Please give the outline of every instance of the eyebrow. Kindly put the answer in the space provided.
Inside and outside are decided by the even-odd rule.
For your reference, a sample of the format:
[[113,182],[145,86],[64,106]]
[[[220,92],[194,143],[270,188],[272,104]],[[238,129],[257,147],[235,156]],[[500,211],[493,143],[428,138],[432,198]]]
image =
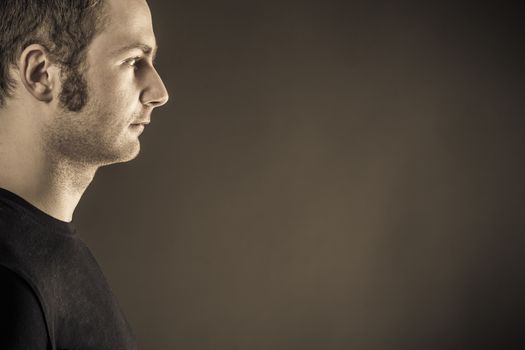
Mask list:
[[152,58],[152,60],[155,60],[158,49],[158,44],[154,47],[152,47],[146,44],[138,42],[139,43],[135,43],[128,45],[127,45],[118,49],[113,52],[113,55],[118,56],[125,53],[126,52],[138,49],[142,51],[145,55],[153,57]]

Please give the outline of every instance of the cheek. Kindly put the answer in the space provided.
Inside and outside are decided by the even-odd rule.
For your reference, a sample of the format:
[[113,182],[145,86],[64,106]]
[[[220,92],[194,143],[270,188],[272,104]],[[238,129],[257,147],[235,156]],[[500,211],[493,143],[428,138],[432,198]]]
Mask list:
[[140,89],[138,88],[136,76],[134,71],[127,67],[116,66],[106,69],[100,69],[93,73],[91,83],[92,89],[93,105],[98,111],[100,121],[106,125],[117,127],[127,123],[133,119],[133,115],[141,110],[140,95]]
[[139,102],[139,91],[134,80],[129,77],[132,74],[124,74],[113,74],[110,78],[109,74],[102,85],[101,83],[99,100],[105,105],[110,106],[123,112],[130,110],[132,111],[136,109]]

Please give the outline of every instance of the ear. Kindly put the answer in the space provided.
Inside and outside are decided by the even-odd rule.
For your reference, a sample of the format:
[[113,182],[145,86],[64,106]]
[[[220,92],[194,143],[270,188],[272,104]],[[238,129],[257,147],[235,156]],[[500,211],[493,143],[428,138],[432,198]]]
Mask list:
[[38,100],[44,102],[51,102],[53,98],[53,90],[57,77],[58,72],[53,65],[48,55],[47,51],[42,45],[36,44],[31,44],[25,48],[20,56],[19,65],[20,78],[27,91]]

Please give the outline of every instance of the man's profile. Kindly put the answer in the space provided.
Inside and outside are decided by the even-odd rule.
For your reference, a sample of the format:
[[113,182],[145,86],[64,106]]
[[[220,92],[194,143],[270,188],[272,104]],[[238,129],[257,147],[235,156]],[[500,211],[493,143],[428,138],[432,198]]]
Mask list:
[[99,167],[136,158],[140,149],[139,136],[150,121],[152,109],[167,103],[167,90],[152,64],[157,48],[149,9],[146,0],[1,0],[0,5],[0,331],[0,349],[10,350],[27,349],[136,349],[133,334],[94,257],[71,226],[74,209]]

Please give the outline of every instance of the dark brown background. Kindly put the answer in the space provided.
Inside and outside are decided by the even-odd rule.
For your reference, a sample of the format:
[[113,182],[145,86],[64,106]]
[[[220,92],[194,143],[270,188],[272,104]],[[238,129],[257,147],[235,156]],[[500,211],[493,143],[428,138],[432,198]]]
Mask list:
[[500,349],[523,348],[525,282],[524,87],[523,12],[510,3],[487,6],[422,2],[201,0],[197,1],[150,1],[160,48],[158,67],[171,93],[171,103],[154,114],[153,123],[142,136],[143,151],[135,162],[101,169],[76,213],[76,227],[99,260],[137,335],[141,349],[287,350],[292,349]]

